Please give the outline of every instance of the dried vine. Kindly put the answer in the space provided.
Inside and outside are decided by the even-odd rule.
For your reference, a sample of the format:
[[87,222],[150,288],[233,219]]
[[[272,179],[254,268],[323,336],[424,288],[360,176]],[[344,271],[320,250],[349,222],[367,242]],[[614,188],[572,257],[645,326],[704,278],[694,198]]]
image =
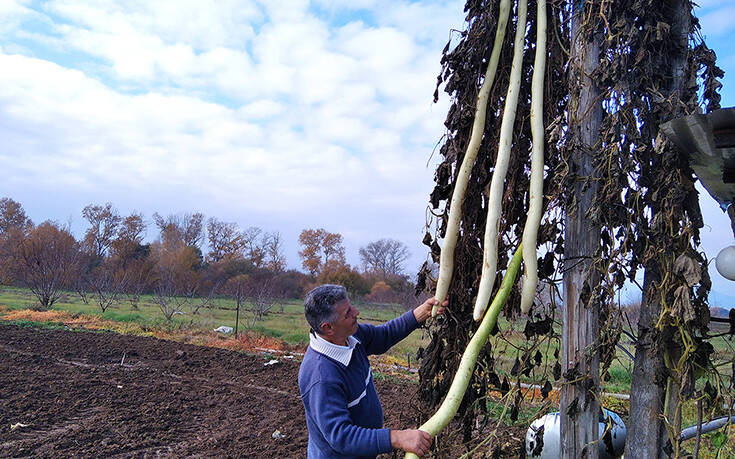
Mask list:
[[[432,340],[425,352],[421,369],[421,397],[426,418],[444,397],[475,324],[472,315],[483,259],[482,243],[487,212],[487,192],[496,158],[500,125],[509,76],[509,66],[500,66],[489,96],[484,138],[470,178],[462,211],[461,233],[455,251],[454,277],[449,293],[451,312],[432,329]],[[436,186],[431,195],[431,204],[437,217],[436,234],[428,233],[423,242],[431,247],[434,261],[438,262],[439,248],[437,240],[443,237],[453,184],[470,135],[476,98],[493,42],[500,0],[467,2],[466,9],[468,26],[454,47],[449,42],[442,56],[443,69],[437,81],[453,99],[445,122],[447,133],[440,150],[443,160],[436,170]],[[531,137],[529,118],[533,52],[526,52],[524,59],[517,119],[514,129],[510,164],[503,195],[503,212],[501,216],[498,267],[507,266],[510,252],[520,243],[527,210],[530,167]],[[548,2],[549,29],[558,35],[549,35],[545,85],[543,123],[551,128],[552,134],[561,132],[566,101],[564,64],[566,59],[564,48],[568,48],[568,21],[561,1]],[[462,434],[466,443],[471,438],[474,418],[485,410],[484,398],[490,390],[510,391],[510,383],[496,371],[491,345],[478,357],[478,368],[458,412],[463,419]],[[559,212],[547,212],[538,235],[539,244],[546,247],[547,254],[539,263],[540,279],[549,282],[554,275],[561,246]],[[521,375],[542,364],[530,348],[518,350],[518,368],[512,372],[519,382]],[[546,209],[559,208],[561,181],[552,173],[544,184]],[[511,62],[516,23],[510,22],[499,62]],[[503,313],[509,318],[519,313],[520,291],[516,285]],[[535,7],[529,7],[528,31],[524,45],[533,50],[535,45]],[[547,146],[547,167],[558,169],[560,156],[556,144]],[[536,320],[550,325],[531,332],[532,336],[552,334],[551,321],[544,314]],[[515,396],[511,415],[517,416],[519,397]],[[419,276],[424,279],[430,278],[428,266]]]
[[[574,195],[566,191],[573,180],[599,180],[594,204],[587,216],[602,228],[599,250],[591,255],[600,280],[586,301],[601,309],[602,331],[598,347],[603,375],[616,355],[615,348],[622,328],[613,305],[618,292],[628,283],[639,284],[644,273],[644,314],[637,341],[649,343],[652,353],[666,359],[666,370],[658,382],[664,385],[670,375],[678,392],[677,404],[705,391],[694,383],[704,370],[710,372],[706,386],[712,403],[727,389],[709,359],[707,292],[710,288],[705,258],[696,251],[702,222],[692,172],[685,157],[657,133],[661,123],[683,115],[719,108],[719,82],[722,72],[715,64],[715,54],[703,43],[690,1],[682,0],[686,15],[677,14],[669,0],[594,0],[581,2],[586,20],[583,31],[589,38],[596,33],[604,34],[599,70],[591,77],[602,92],[604,114],[594,158],[596,177],[579,177],[569,166],[569,152],[575,142],[568,134],[566,112],[571,92],[578,90],[567,78],[571,4],[562,0],[548,2],[549,29],[543,116],[547,138],[544,216],[539,233],[539,277],[550,292],[525,319],[529,340],[522,348],[498,337],[493,346],[514,350],[517,358],[510,377],[535,374],[546,388],[550,379],[561,380],[558,353],[545,363],[539,346],[554,337],[553,312],[563,249],[562,211],[573,206]],[[515,23],[511,20],[488,104],[484,136],[467,188],[455,258],[454,278],[449,291],[450,311],[431,328],[432,342],[423,354],[420,391],[423,414],[426,418],[443,399],[473,329],[472,310],[480,275],[487,195],[498,146],[498,136],[509,72],[513,46]],[[441,87],[452,99],[445,123],[447,131],[439,151],[443,161],[437,166],[430,202],[435,219],[423,240],[438,263],[439,243],[445,230],[453,184],[469,138],[477,95],[490,54],[496,27],[499,0],[467,0],[465,30],[454,35],[443,52],[435,100]],[[520,242],[528,204],[531,140],[529,117],[533,52],[525,53],[517,120],[513,135],[512,158],[506,180],[500,228],[498,267],[507,266],[509,254]],[[465,443],[471,440],[475,420],[483,414],[487,392],[497,390],[509,396],[511,416],[523,399],[496,367],[500,358],[490,343],[478,360],[478,367],[459,411]],[[514,288],[503,315],[510,321],[519,319],[520,288]],[[526,46],[533,51],[536,31],[535,2],[530,2]],[[431,271],[427,265],[420,274],[419,286],[431,289]],[[677,419],[669,418],[670,434],[677,430]],[[673,433],[671,451],[678,450]]]

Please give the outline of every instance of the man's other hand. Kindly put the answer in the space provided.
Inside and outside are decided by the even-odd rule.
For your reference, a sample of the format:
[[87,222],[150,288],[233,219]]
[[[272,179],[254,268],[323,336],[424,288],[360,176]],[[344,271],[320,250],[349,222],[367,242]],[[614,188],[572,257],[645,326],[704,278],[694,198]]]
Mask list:
[[429,433],[419,430],[390,430],[390,438],[392,447],[416,454],[420,457],[427,454],[431,445],[432,439]]
[[[422,323],[430,317],[431,317],[431,312],[434,305],[438,304],[438,300],[432,297],[428,299],[421,305],[414,309],[414,315],[418,323]],[[448,300],[445,300],[439,307],[437,310],[437,315],[441,315],[444,314],[448,305]]]

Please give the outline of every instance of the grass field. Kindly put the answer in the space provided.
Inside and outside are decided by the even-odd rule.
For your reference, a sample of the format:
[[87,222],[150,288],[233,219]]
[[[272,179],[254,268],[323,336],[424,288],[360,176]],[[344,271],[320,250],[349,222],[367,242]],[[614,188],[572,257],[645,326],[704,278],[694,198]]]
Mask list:
[[[166,330],[189,328],[212,330],[220,326],[235,327],[236,313],[234,300],[227,298],[215,298],[210,307],[202,308],[194,315],[189,308],[183,307],[180,314],[174,314],[170,321],[165,318],[161,310],[150,295],[142,295],[135,309],[124,297],[114,304],[103,313],[92,298],[87,305],[76,292],[65,292],[51,309],[76,314],[92,315],[119,322],[133,322],[147,328],[160,328]],[[309,340],[308,333],[309,328],[304,317],[302,300],[294,299],[277,302],[262,319],[253,322],[253,313],[247,307],[241,308],[238,330],[242,332],[253,331],[282,340],[293,345],[307,345]],[[399,316],[405,311],[398,305],[357,304],[361,322],[379,324]],[[27,289],[12,287],[3,287],[0,291],[0,304],[11,310],[35,308],[38,304],[34,295]],[[391,350],[391,355],[405,364],[411,354],[412,365],[417,349],[421,346],[426,346],[429,342],[423,330],[417,330]]]
[[[104,312],[91,300],[87,305],[76,292],[65,292],[51,309],[76,314],[91,315],[114,321],[136,323],[144,327],[168,330],[191,328],[211,330],[223,325],[235,328],[236,315],[234,300],[227,298],[215,298],[209,307],[200,309],[195,315],[186,307],[168,321],[151,295],[142,295],[136,309],[123,297]],[[264,335],[282,340],[291,345],[305,345],[309,342],[308,327],[303,314],[303,303],[297,298],[276,303],[261,320],[253,321],[253,313],[246,307],[240,311],[239,332],[254,331]],[[524,347],[528,344],[522,332],[525,323],[510,323],[501,316],[498,326],[504,332],[491,340],[500,377],[510,373],[516,358],[522,358]],[[629,392],[633,362],[620,350],[609,371],[610,379],[604,382],[604,390],[610,392]],[[413,367],[418,347],[425,347],[429,344],[428,333],[423,329],[418,329],[388,353],[406,366],[410,358]],[[405,311],[399,305],[356,304],[360,311],[360,322],[379,324],[397,317]],[[33,294],[27,289],[12,287],[3,287],[0,291],[0,304],[11,310],[34,308],[38,304]],[[550,341],[539,350],[546,356],[551,357],[558,348],[558,341]],[[717,352],[724,353],[732,351],[723,337],[713,340]],[[525,381],[530,382],[546,379],[543,375],[536,374]]]
[[[76,292],[65,292],[52,309],[77,314],[91,315],[114,321],[135,323],[144,327],[171,330],[191,328],[206,330],[212,330],[222,325],[235,328],[235,302],[229,298],[215,298],[209,307],[200,309],[195,315],[192,310],[185,307],[168,321],[150,295],[141,296],[136,309],[123,297],[104,312],[92,300],[86,304]],[[246,307],[240,311],[239,332],[251,331],[282,340],[290,345],[307,345],[309,328],[304,318],[302,300],[292,299],[276,303],[261,320],[253,321],[253,313]],[[516,358],[522,358],[527,342],[522,332],[525,323],[520,321],[510,323],[501,316],[498,326],[503,332],[491,340],[500,376],[510,373]],[[604,391],[626,393],[630,390],[632,363],[626,354],[619,351],[609,371],[609,379],[604,382]],[[360,322],[379,324],[397,317],[405,311],[399,305],[387,305],[356,303],[360,313]],[[430,343],[425,329],[418,329],[388,353],[405,365],[410,357],[413,366],[417,349]],[[13,287],[1,287],[0,292],[0,304],[10,310],[34,308],[38,304],[33,293],[26,289]],[[732,353],[732,341],[721,337],[712,340],[717,353],[724,356]],[[547,361],[553,361],[553,353],[558,350],[558,340],[545,343],[540,350]],[[525,381],[530,382],[547,379],[537,372]],[[632,345],[623,343],[632,353]],[[728,374],[732,369],[722,368]]]

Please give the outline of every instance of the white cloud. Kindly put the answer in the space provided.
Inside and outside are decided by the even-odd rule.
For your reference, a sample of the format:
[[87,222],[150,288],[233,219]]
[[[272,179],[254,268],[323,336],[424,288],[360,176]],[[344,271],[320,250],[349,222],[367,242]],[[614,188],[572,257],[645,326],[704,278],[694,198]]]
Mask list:
[[207,49],[224,46],[238,46],[247,41],[253,34],[252,24],[263,20],[262,11],[256,2],[236,0],[158,0],[154,2],[135,0],[121,2],[105,0],[92,3],[69,0],[52,0],[45,5],[44,9],[89,30],[114,34],[125,34],[131,30],[136,30],[142,34],[155,35],[164,43],[179,43],[198,49]]
[[[54,0],[20,13],[40,18],[52,34],[27,27],[4,33],[0,62],[0,86],[0,164],[15,180],[0,186],[0,195],[17,196],[16,189],[48,190],[51,206],[64,208],[63,215],[79,212],[68,203],[111,201],[124,208],[167,213],[194,209],[246,225],[255,224],[293,234],[295,228],[274,228],[268,221],[286,222],[303,227],[324,226],[354,238],[346,241],[351,250],[380,237],[408,237],[418,244],[433,171],[425,166],[432,147],[441,135],[446,102],[430,105],[443,38],[461,15],[461,6],[446,23],[437,15],[450,13],[447,5],[396,3],[391,13],[384,2],[362,2],[359,7],[374,7],[369,22],[352,15],[352,22],[335,26],[312,10],[306,1],[280,2],[134,2]],[[15,56],[6,53],[21,43],[35,43],[34,48]],[[442,29],[439,47],[434,46],[431,31]],[[417,24],[399,28],[400,18],[412,18]],[[342,9],[342,4],[323,4],[324,8]],[[421,249],[414,247],[415,256],[421,259]],[[267,221],[252,221],[254,214]],[[296,265],[295,251],[288,258]]]
[[27,7],[29,6],[31,0],[3,0],[0,4],[0,26],[4,29],[17,28],[21,20],[29,16],[33,15],[33,11]]
[[707,36],[714,36],[723,35],[729,32],[735,28],[735,21],[732,20],[735,18],[735,4],[731,4],[728,6],[724,6],[707,13],[700,18],[700,22],[703,30]]

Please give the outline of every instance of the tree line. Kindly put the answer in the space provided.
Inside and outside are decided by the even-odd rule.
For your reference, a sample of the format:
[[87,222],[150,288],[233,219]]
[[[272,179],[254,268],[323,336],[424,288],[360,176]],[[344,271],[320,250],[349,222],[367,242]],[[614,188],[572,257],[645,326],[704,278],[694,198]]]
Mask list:
[[[140,212],[122,216],[111,203],[86,205],[81,213],[87,225],[82,238],[75,238],[69,227],[50,220],[35,225],[27,216],[21,204],[8,197],[0,199],[0,284],[28,287],[35,295],[41,308],[50,308],[67,291],[75,291],[85,303],[95,303],[103,312],[115,304],[126,301],[136,310],[142,295],[149,294],[168,320],[178,313],[196,314],[200,309],[212,306],[214,298],[226,296],[233,299],[238,307],[245,305],[252,313],[253,322],[267,313],[279,299],[299,298],[313,286],[323,283],[337,283],[345,286],[353,295],[373,302],[415,304],[414,287],[404,271],[409,252],[404,243],[391,239],[379,239],[359,249],[361,267],[351,266],[346,262],[343,236],[321,228],[301,230],[298,240],[302,271],[287,268],[282,235],[277,231],[270,232],[254,226],[242,229],[235,223],[205,217],[203,213],[153,214],[149,224]],[[145,242],[146,231],[151,224],[158,232],[153,242]]]

